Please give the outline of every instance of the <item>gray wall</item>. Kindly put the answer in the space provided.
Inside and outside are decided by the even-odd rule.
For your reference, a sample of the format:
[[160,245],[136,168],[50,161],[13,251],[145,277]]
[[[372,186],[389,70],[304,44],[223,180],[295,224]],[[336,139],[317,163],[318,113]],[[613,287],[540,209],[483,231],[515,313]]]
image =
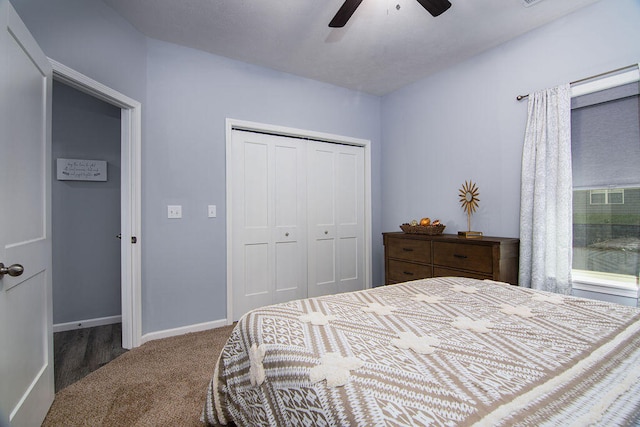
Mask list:
[[384,230],[394,230],[403,222],[424,216],[440,218],[450,233],[466,229],[466,216],[458,202],[457,191],[466,180],[471,179],[478,184],[480,195],[479,211],[472,216],[472,228],[488,235],[519,236],[520,178],[523,137],[526,123],[527,101],[516,101],[516,96],[638,62],[640,55],[640,3],[636,0],[602,0],[594,4],[430,77],[392,93],[383,99],[382,174],[382,225]]
[[[292,127],[368,139],[372,141],[373,230],[376,253],[382,254],[379,222],[380,200],[379,168],[380,98],[254,66],[156,40],[148,40],[148,101],[146,105],[146,128],[148,142],[143,149],[143,169],[144,247],[143,327],[146,332],[224,318],[226,314],[225,118],[231,118]],[[183,205],[183,220],[167,219],[166,213],[168,204]],[[217,204],[218,218],[206,218],[207,204]],[[381,269],[377,268],[374,283],[383,283]]]
[[112,9],[99,0],[9,0],[47,56],[83,74],[144,104],[146,95],[146,38]]
[[472,218],[472,228],[488,235],[519,236],[520,182],[522,148],[527,112],[527,101],[516,101],[515,96],[550,87],[638,62],[640,55],[640,2],[636,0],[602,0],[594,4],[448,69],[384,97],[382,105],[383,128],[382,139],[382,229],[395,230],[402,222],[423,216],[440,217],[450,233],[466,229],[466,217],[458,202],[457,189],[470,178],[479,185],[480,208]]
[[[120,250],[120,241],[114,237],[120,232],[120,109],[87,95],[61,83],[54,82],[52,116],[52,234],[53,256],[53,324],[121,315]],[[56,158],[107,160],[107,182],[74,181],[57,181],[56,176]]]
[[[111,9],[98,0],[11,0],[18,13],[48,56],[143,103],[142,229],[142,330],[146,333],[226,318],[225,143],[224,124],[227,117],[367,139],[372,141],[372,188],[374,257],[382,258],[380,218],[380,98],[162,42],[145,38]],[[183,220],[167,220],[165,211],[168,204],[183,204]],[[219,218],[207,219],[206,204],[217,204]],[[374,266],[373,284],[383,284],[383,267]]]

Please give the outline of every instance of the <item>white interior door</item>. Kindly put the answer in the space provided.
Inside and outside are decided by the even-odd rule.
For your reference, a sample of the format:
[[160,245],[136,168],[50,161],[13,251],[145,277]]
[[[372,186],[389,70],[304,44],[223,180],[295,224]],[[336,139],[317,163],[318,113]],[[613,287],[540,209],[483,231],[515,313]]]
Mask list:
[[[50,266],[51,260],[50,219],[51,79],[52,73],[50,64],[7,0],[0,0],[0,19],[3,25],[0,37],[0,86],[0,183],[4,193],[0,215],[0,261],[6,267],[20,265],[25,269],[20,276],[4,274],[0,281],[0,426],[40,426],[53,400],[54,394],[52,340],[52,304]],[[14,267],[10,274],[17,274],[20,268]]]
[[233,130],[232,144],[233,168],[232,231],[233,235],[232,262],[233,320],[236,320],[249,310],[266,305],[306,297],[307,262],[306,257],[306,149],[304,141],[284,137]]
[[310,141],[307,148],[308,158],[308,215],[309,221],[308,274],[308,296],[311,297],[342,292],[361,290],[365,288],[364,254],[365,216],[364,171],[364,151],[363,147],[315,142]]

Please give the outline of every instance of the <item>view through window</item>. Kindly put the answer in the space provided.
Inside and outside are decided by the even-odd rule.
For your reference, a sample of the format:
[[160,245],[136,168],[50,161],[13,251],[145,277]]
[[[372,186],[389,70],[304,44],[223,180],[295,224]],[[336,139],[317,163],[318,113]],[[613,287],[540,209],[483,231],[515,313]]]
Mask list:
[[572,160],[574,192],[573,197],[573,269],[580,274],[610,282],[629,282],[637,284],[640,271],[640,107],[639,86],[637,82],[574,98],[572,102]]

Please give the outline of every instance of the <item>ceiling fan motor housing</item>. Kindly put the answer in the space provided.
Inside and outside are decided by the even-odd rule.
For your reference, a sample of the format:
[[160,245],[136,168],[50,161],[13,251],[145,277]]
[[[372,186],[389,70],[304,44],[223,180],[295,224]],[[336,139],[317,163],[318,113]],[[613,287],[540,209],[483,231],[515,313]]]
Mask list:
[[[336,14],[329,24],[329,27],[335,28],[344,27],[362,1],[363,0],[346,0]],[[431,15],[435,17],[440,15],[451,7],[451,3],[447,0],[417,0]]]
[[417,0],[432,16],[436,17],[443,13],[451,7],[451,3],[447,0]]

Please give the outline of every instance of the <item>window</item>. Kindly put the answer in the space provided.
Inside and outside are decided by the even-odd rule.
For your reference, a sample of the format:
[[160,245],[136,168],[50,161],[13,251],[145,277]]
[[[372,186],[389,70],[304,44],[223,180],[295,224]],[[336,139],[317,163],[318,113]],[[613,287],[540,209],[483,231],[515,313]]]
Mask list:
[[606,204],[606,190],[591,190],[590,193],[590,204],[595,205],[601,205]]
[[572,161],[574,190],[573,195],[573,277],[586,283],[595,283],[604,286],[623,287],[627,284],[637,290],[640,267],[640,109],[639,84],[637,81],[572,98]]
[[614,190],[608,190],[607,195],[607,203],[610,204],[624,204],[624,189],[616,189]]
[[590,204],[594,205],[595,204],[601,205],[604,204],[624,204],[624,189],[598,189],[596,190],[590,190]]

